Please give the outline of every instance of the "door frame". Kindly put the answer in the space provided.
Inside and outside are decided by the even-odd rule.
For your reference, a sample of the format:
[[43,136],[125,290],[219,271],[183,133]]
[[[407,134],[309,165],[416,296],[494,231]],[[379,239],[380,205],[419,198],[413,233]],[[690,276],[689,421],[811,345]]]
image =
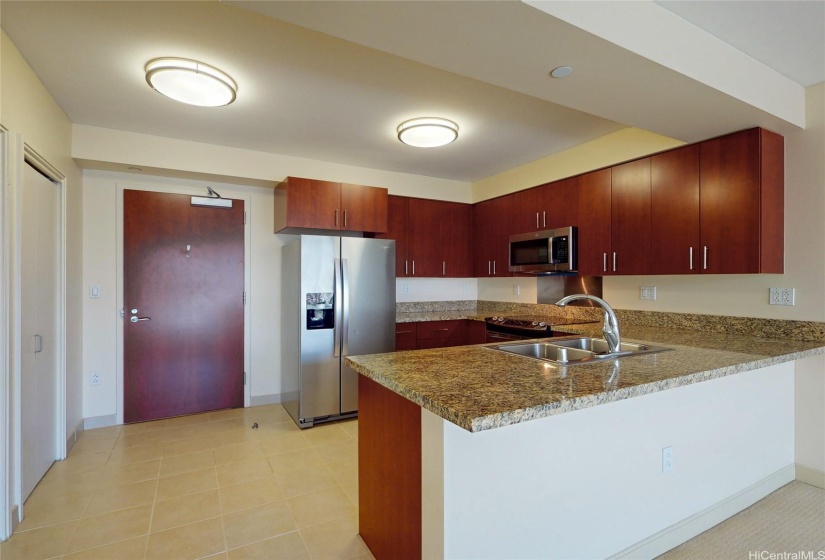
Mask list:
[[[142,184],[138,182],[130,182],[116,181],[116,302],[119,319],[116,329],[116,384],[117,388],[116,399],[116,424],[123,424],[124,412],[124,330],[125,323],[124,312],[124,213],[123,191],[128,189],[170,194],[180,194],[192,196],[205,196],[206,182],[203,186]],[[244,385],[244,408],[249,407],[251,402],[251,336],[250,329],[251,319],[250,290],[251,268],[251,194],[231,192],[231,185],[222,184],[217,188],[229,194],[225,197],[237,200],[243,200],[246,218],[244,226],[244,290],[247,295],[247,303],[244,307],[244,370],[246,378]]]
[[21,193],[23,186],[23,170],[27,162],[57,185],[59,201],[58,220],[58,271],[56,301],[57,310],[56,325],[57,329],[56,364],[57,401],[55,455],[56,461],[65,458],[67,450],[66,409],[66,238],[66,193],[67,179],[63,174],[23,140],[23,136],[0,126],[0,210],[3,226],[0,230],[0,285],[2,296],[0,303],[0,395],[0,436],[3,443],[0,447],[0,540],[7,540],[23,516],[22,489],[22,415],[21,410],[22,348],[21,319],[22,249],[21,245],[22,217]]

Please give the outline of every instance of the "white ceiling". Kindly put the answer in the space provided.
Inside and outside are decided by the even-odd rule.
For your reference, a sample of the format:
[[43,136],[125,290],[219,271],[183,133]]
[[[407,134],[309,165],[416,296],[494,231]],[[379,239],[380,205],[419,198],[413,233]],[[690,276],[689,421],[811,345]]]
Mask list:
[[[52,2],[3,0],[0,4],[0,24],[74,123],[395,171],[467,181],[480,179],[629,126],[637,126],[689,142],[758,124],[783,133],[794,128],[793,120],[757,100],[742,99],[683,71],[676,70],[524,3],[511,1],[270,2]],[[239,84],[238,101],[227,107],[212,109],[185,106],[156,94],[146,85],[142,69],[147,60],[160,56],[180,56],[201,60],[227,71]],[[395,139],[395,126],[407,117],[432,115],[448,117],[461,124],[460,140],[444,148],[424,150],[404,146]],[[563,80],[548,78],[549,69],[562,64],[575,67],[574,75]],[[825,52],[822,31],[806,39]],[[782,92],[802,88],[783,77]],[[797,69],[774,67],[795,80]],[[729,2],[745,11],[752,10],[751,2]],[[804,62],[808,77],[817,60]],[[727,40],[724,30],[707,30]],[[667,9],[687,16],[668,3]]]

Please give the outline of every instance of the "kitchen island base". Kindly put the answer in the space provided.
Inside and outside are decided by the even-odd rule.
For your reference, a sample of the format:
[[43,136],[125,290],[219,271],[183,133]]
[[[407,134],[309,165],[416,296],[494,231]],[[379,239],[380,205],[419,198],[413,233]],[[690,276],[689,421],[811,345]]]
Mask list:
[[[361,488],[360,514],[362,535],[376,558],[607,558],[634,550],[634,558],[653,557],[709,527],[685,521],[711,509],[731,516],[791,480],[794,461],[793,363],[791,362],[477,433],[468,432],[362,376],[363,394],[359,424],[359,473],[361,485],[369,477],[370,496]],[[420,509],[420,519],[411,527],[420,531],[420,548],[392,547],[395,537],[403,533],[408,544],[410,527],[399,512],[414,515],[416,503]],[[409,426],[420,421],[420,448],[415,458],[414,430],[406,428],[402,452],[383,443],[398,438],[398,426]],[[419,462],[420,485],[414,479],[403,481],[403,493],[396,488],[402,477],[395,467]],[[672,447],[672,469],[663,473],[662,449]],[[385,516],[381,536],[363,521]],[[394,411],[391,415],[363,415],[377,406]],[[415,407],[400,409],[397,399]],[[716,507],[721,503],[736,504],[726,510]],[[383,438],[365,434],[385,432]]]

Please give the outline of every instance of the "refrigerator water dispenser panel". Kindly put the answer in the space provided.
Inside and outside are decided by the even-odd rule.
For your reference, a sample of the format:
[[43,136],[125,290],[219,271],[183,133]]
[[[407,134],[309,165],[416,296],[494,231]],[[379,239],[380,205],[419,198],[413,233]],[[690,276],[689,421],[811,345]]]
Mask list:
[[334,293],[306,293],[306,330],[327,329],[334,329]]

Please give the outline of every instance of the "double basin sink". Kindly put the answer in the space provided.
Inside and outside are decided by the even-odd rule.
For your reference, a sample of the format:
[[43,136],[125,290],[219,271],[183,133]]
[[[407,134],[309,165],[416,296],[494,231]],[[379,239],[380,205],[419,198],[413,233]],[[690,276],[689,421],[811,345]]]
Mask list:
[[502,344],[491,346],[489,348],[561,365],[573,365],[591,363],[608,359],[616,359],[631,356],[655,353],[670,350],[670,348],[631,343],[621,343],[618,351],[610,353],[606,340],[599,338],[582,337],[571,339],[559,340],[552,342],[526,342]]

